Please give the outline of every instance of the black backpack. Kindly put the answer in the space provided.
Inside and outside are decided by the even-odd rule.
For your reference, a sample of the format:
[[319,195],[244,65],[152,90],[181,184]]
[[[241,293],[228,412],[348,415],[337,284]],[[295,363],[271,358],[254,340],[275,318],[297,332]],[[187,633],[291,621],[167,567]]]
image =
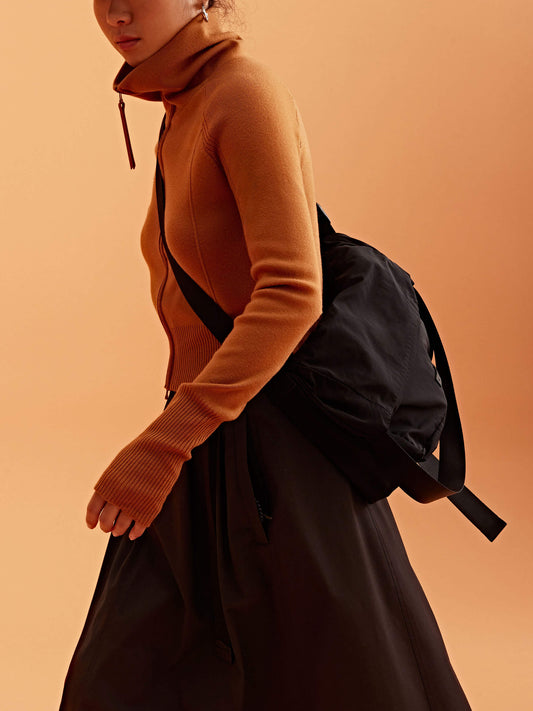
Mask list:
[[[451,375],[443,346],[435,325],[409,274],[369,244],[335,231],[321,206],[317,202],[324,284],[323,314],[311,334],[264,389],[270,397],[286,414],[349,479],[363,499],[370,503],[386,497],[398,486],[416,501],[427,503],[446,497],[490,540],[494,540],[506,524],[465,486],[465,455],[462,431]],[[221,343],[233,328],[233,321],[176,262],[167,245],[164,228],[165,191],[158,161],[156,171],[156,188],[161,236],[180,289],[193,310]],[[439,444],[439,459],[432,455]]]

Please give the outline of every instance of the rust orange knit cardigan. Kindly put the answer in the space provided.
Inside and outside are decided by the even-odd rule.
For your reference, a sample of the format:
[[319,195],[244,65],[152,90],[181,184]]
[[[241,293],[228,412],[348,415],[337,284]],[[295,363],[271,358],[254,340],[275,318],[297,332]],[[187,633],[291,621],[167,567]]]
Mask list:
[[134,68],[124,63],[114,82],[115,91],[149,100],[162,101],[166,114],[166,129],[158,148],[166,189],[165,227],[169,247],[180,264],[234,320],[234,329],[221,346],[186,304],[167,261],[159,233],[155,186],[141,237],[142,252],[150,270],[152,299],[170,341],[170,354],[165,387],[177,392],[167,408],[113,459],[93,488],[141,524],[149,526],[162,507],[192,449],[205,441],[222,422],[235,419],[289,357],[321,314],[322,282],[314,183],[310,150],[300,114],[291,92],[268,67],[245,52],[243,39],[227,24],[218,8],[210,8],[208,23],[200,13],[185,25],[163,48]]

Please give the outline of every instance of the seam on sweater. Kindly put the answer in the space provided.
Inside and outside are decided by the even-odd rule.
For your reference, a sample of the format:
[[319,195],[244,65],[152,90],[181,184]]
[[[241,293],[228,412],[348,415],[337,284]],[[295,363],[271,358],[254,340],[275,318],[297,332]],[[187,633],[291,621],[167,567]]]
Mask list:
[[[203,126],[205,129],[205,133],[208,138],[207,144],[204,143],[204,147],[206,148],[206,152],[212,159],[224,175],[226,179],[234,198],[234,199],[241,222],[245,243],[245,247],[248,254],[248,245],[246,241],[246,235],[242,221],[241,212],[239,208],[239,203],[237,197],[237,192],[229,174],[224,168],[223,164],[215,148],[216,143],[210,133],[205,110],[205,106],[204,104],[203,119]],[[212,148],[213,152],[210,152],[209,148]],[[254,286],[255,291],[256,286]]]
[[217,167],[222,171],[229,183],[229,179],[224,170],[221,162],[218,157],[216,150],[216,144],[215,140],[209,131],[209,127],[207,119],[206,110],[209,104],[209,99],[207,89],[204,85],[204,100],[202,114],[202,133],[204,148],[206,152],[212,159]]
[[216,303],[217,300],[216,295],[212,284],[208,274],[199,243],[197,226],[194,209],[193,200],[193,196],[192,173],[194,160],[198,147],[199,140],[204,130],[200,130],[197,135],[191,156],[189,166],[189,209],[191,220],[193,227],[193,232],[197,255],[211,296]]
[[223,168],[223,166],[216,152],[216,142],[210,133],[206,113],[205,114],[205,107],[202,116],[202,131],[204,147],[207,153],[212,159],[217,167],[222,170],[229,184],[229,178]]
[[[225,169],[218,155],[215,150],[215,144],[214,140],[209,132],[209,128],[204,108],[203,116],[203,120],[202,124],[205,129],[205,134],[208,138],[207,144],[204,141],[204,146],[208,155],[210,156],[217,166],[223,173],[227,181],[233,195],[242,225],[242,219],[237,198],[237,193],[229,175]],[[245,236],[245,241],[246,249],[248,252],[248,246],[246,243],[246,236],[244,232],[244,224],[243,227],[243,233]]]
[[387,562],[402,615],[413,654],[419,674],[422,686],[428,704],[428,708],[431,710],[432,706],[424,678],[419,660],[419,656],[412,632],[413,631],[408,609],[399,586],[390,555],[384,539],[374,518],[372,511],[372,504],[369,504],[366,508],[369,516],[379,540]]

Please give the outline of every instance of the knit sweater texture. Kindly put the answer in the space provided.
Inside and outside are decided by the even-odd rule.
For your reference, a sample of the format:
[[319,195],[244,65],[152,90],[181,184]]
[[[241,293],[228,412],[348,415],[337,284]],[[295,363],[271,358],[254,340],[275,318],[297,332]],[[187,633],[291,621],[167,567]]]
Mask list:
[[159,230],[155,185],[141,236],[141,248],[150,272],[152,300],[169,339],[170,351],[165,388],[177,391],[167,408],[113,459],[93,488],[140,524],[149,526],[159,512],[193,449],[206,441],[221,423],[237,418],[248,403],[283,366],[322,313],[322,280],[315,192],[310,149],[298,106],[285,84],[265,64],[247,53],[246,42],[214,6],[206,23],[201,13],[188,22],[166,45],[136,67],[124,64],[113,82],[116,92],[163,103],[167,125],[157,148],[166,190],[165,230],[169,248],[180,265],[234,320],[233,330],[221,345],[188,306],[177,284],[167,258]]

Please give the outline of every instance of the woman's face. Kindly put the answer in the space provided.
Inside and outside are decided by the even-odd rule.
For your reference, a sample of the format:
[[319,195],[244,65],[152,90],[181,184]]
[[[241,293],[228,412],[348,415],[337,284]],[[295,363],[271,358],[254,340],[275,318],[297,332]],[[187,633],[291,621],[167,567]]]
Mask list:
[[94,13],[100,27],[107,38],[115,48],[131,66],[135,66],[156,52],[165,44],[186,24],[201,11],[202,0],[93,0]]

